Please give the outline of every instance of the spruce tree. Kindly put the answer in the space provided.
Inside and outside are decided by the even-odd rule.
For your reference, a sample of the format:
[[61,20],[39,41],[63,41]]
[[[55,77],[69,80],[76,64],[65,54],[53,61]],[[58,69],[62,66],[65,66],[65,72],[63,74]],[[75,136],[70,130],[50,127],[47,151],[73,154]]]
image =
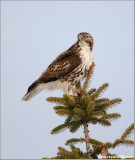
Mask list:
[[[120,139],[115,139],[114,143],[108,142],[104,143],[90,137],[88,127],[89,123],[94,125],[99,124],[106,127],[111,126],[111,120],[115,120],[121,117],[122,116],[118,113],[108,113],[107,110],[121,103],[122,99],[120,98],[111,99],[107,98],[101,98],[101,96],[108,87],[110,85],[107,83],[102,84],[98,89],[92,87],[89,91],[88,89],[89,83],[92,77],[95,64],[93,63],[89,70],[88,75],[84,82],[83,87],[80,82],[77,83],[74,90],[73,91],[73,96],[62,95],[64,96],[62,97],[51,97],[47,98],[47,101],[57,104],[54,108],[55,112],[60,116],[64,116],[65,118],[65,122],[54,128],[51,132],[51,134],[57,134],[66,129],[70,129],[68,130],[73,133],[77,131],[82,125],[84,129],[84,138],[73,138],[69,140],[67,140],[66,145],[70,145],[71,149],[71,151],[66,150],[65,148],[61,147],[58,148],[58,152],[56,157],[52,157],[52,159],[97,159],[99,154],[102,154],[102,157],[105,158],[108,156],[117,156],[108,152],[108,149],[118,147],[116,146],[123,145],[131,146],[135,143],[131,140],[127,139],[128,135],[130,135],[133,130],[134,126],[134,124],[133,124],[127,128],[123,134]],[[86,146],[86,153],[82,152],[80,149],[75,147],[74,144],[79,142],[85,142]]]

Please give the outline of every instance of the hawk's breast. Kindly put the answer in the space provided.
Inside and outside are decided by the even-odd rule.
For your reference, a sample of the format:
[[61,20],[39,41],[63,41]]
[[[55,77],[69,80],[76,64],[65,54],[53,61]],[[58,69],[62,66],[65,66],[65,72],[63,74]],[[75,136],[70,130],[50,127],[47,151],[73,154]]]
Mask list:
[[78,81],[82,81],[83,79],[84,78],[85,78],[91,65],[92,65],[93,60],[92,51],[91,52],[89,45],[88,47],[87,45],[82,47],[80,46],[81,47],[77,50],[79,50],[79,55],[81,59],[81,61],[80,65],[76,68],[69,74],[64,77],[63,81],[67,81],[69,86],[71,86],[75,85]]
[[88,70],[92,64],[93,60],[93,58],[92,51],[91,51],[89,46],[83,46],[85,47],[80,47],[80,56],[82,60],[82,64],[85,69]]

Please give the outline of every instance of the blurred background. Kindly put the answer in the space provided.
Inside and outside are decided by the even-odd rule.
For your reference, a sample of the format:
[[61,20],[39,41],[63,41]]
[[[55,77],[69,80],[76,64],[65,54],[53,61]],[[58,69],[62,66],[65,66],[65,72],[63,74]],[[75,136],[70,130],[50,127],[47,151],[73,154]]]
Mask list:
[[[76,133],[72,134],[67,130],[57,135],[51,135],[50,131],[59,124],[63,123],[64,119],[56,115],[53,109],[54,105],[46,101],[46,98],[50,96],[62,96],[63,94],[62,90],[57,90],[50,92],[46,91],[39,94],[30,101],[28,102],[22,102],[21,99],[26,92],[28,87],[35,81],[54,59],[58,55],[69,48],[74,43],[77,41],[77,34],[81,32],[88,32],[93,36],[94,40],[94,50],[93,48],[94,61],[96,65],[93,78],[90,87],[98,87],[105,82],[108,82],[110,85],[103,97],[114,98],[122,98],[123,100],[121,104],[109,110],[111,114],[117,112],[123,116],[121,118],[113,122],[111,127],[105,127],[98,125],[94,126],[90,124],[89,128],[90,132],[90,137],[97,139],[104,142],[108,141],[112,142],[116,139],[120,137],[123,132],[134,120],[134,14],[133,1],[86,1],[82,2],[68,1],[58,2],[38,1],[18,1],[1,1],[1,34],[2,38],[1,45],[2,45],[1,52],[1,86],[2,90],[1,103],[1,130],[1,149],[2,159],[40,159],[44,157],[51,157],[56,155],[58,146],[64,146],[67,139],[75,137],[78,138],[83,136],[83,128],[79,129]],[[118,147],[114,150],[110,150],[110,153],[114,153],[120,155],[133,156],[133,147],[129,148],[125,147]],[[85,144],[79,144],[78,146],[85,152]],[[133,135],[129,138],[133,139]]]

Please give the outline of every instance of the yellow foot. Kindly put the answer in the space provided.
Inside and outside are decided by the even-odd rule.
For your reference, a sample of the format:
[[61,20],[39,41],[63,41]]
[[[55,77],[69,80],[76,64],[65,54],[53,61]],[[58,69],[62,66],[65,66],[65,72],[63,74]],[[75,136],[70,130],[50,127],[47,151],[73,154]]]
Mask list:
[[77,89],[73,88],[72,91],[74,97],[77,95],[74,93],[79,93],[81,92]]

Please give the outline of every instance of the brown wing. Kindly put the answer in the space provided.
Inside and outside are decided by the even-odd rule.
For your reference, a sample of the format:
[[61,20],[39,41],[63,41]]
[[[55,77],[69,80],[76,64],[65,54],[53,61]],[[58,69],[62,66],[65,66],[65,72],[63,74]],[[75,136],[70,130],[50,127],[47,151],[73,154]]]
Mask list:
[[63,77],[71,72],[77,67],[80,65],[81,61],[80,57],[79,56],[78,51],[77,44],[74,44],[74,45],[57,57],[49,66],[42,74],[37,81],[42,83],[46,83],[49,82],[54,81],[62,77]]
[[38,84],[43,83],[51,82],[57,80],[62,77],[63,77],[71,72],[77,67],[81,64],[81,60],[78,53],[78,43],[75,43],[75,44],[71,46],[68,50],[59,55],[49,66],[42,74],[33,84],[29,86],[28,90],[27,94],[28,93],[35,88]]

